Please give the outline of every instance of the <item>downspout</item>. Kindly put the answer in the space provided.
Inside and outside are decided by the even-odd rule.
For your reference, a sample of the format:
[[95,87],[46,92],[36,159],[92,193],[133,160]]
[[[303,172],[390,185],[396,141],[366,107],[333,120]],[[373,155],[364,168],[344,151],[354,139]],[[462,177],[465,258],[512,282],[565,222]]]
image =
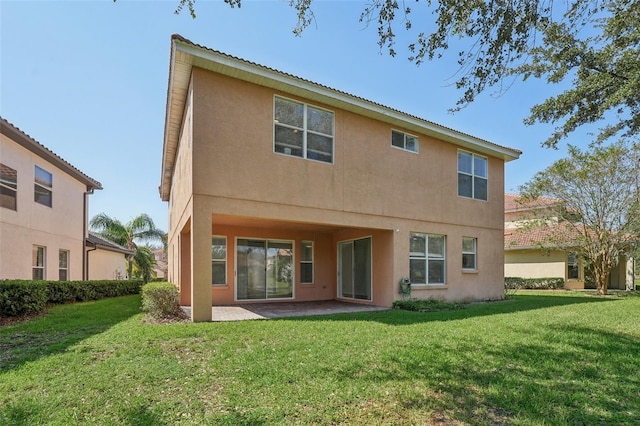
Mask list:
[[[82,244],[83,262],[82,266],[83,274],[83,280],[87,281],[89,276],[88,271],[88,256],[87,245],[86,240],[88,236],[88,196],[94,193],[95,188],[87,186],[88,191],[85,191],[83,195],[83,233]],[[91,251],[96,250],[96,247],[94,247]]]

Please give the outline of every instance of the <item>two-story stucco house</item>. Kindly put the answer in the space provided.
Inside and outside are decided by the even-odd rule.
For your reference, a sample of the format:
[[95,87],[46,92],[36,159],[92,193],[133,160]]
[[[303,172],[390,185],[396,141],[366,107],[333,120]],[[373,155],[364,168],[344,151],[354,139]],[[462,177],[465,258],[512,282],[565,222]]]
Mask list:
[[0,117],[0,279],[82,280],[87,278],[86,238],[87,233],[88,195],[97,189],[102,189],[101,183],[89,177],[6,120]]
[[520,151],[492,143],[335,89],[213,50],[174,35],[172,39],[160,191],[161,199],[169,202],[168,279],[178,284],[183,304],[190,305],[194,322],[211,320],[212,306],[253,302],[341,300],[389,307],[399,296],[399,281],[405,277],[412,279],[412,297],[470,301],[503,298],[503,225],[504,163],[519,158]]

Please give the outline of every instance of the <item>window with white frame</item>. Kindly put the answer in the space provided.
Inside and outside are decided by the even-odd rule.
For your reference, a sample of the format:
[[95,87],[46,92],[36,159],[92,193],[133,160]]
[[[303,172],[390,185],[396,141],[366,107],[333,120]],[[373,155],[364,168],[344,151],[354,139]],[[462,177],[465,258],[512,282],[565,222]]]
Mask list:
[[334,113],[330,111],[296,101],[276,96],[274,100],[274,151],[282,154],[329,163],[333,163],[334,137]]
[[437,284],[445,284],[446,274],[446,239],[444,235],[437,235],[418,233],[410,233],[410,277],[412,284],[420,285]]
[[0,207],[1,207],[13,210],[17,210],[17,171],[9,166],[0,163]]
[[568,254],[567,269],[568,267],[567,274],[567,278],[570,279],[577,280],[580,278],[579,259],[578,255],[574,252],[570,252]]
[[69,278],[69,251],[65,250],[59,250],[59,281],[67,281]]
[[314,249],[312,241],[302,241],[301,244],[300,267],[301,275],[301,283],[306,284],[311,284],[314,282],[313,269],[313,263]]
[[46,248],[42,246],[33,246],[32,255],[32,280],[44,280],[46,277]]
[[463,237],[462,244],[462,266],[463,270],[477,270],[477,239],[469,237]]
[[222,236],[212,236],[212,285],[227,285],[226,274],[226,266],[227,250],[226,237]]
[[488,158],[463,151],[458,151],[458,195],[464,197],[487,201],[488,172]]
[[50,207],[52,207],[52,174],[41,168],[35,165],[34,192],[34,201],[43,205]]
[[410,135],[400,131],[392,130],[391,139],[392,146],[418,153],[418,137],[416,136]]

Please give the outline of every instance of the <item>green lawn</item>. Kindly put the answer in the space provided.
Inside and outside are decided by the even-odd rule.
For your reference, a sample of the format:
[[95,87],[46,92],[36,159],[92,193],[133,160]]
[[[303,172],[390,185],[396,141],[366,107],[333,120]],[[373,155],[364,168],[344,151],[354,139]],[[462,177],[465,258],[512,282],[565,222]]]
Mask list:
[[109,425],[240,424],[331,424],[455,424],[491,425],[592,424],[640,425],[640,297],[598,298],[575,292],[521,293],[504,302],[471,305],[463,310],[434,313],[391,311],[276,320],[223,323],[155,325],[143,323],[138,295],[55,307],[46,315],[21,324],[0,327],[0,425],[73,424]]

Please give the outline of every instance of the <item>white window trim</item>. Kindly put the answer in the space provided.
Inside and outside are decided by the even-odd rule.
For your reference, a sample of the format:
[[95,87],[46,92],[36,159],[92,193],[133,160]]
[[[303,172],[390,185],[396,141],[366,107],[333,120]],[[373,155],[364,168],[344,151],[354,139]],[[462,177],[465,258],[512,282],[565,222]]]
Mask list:
[[[461,171],[457,162],[457,158],[456,156],[457,174],[463,174],[467,176],[471,176],[472,192],[472,196],[470,197],[464,196],[459,194],[459,188],[457,188],[458,197],[467,199],[471,199],[479,201],[488,202],[489,198],[489,161],[488,157],[476,154],[472,152],[463,150],[458,150],[458,153],[464,153],[472,156],[472,170],[471,174]],[[475,158],[477,157],[486,160],[487,170],[487,177],[477,176],[478,178],[486,179],[487,183],[487,198],[486,200],[475,197],[475,182],[474,177],[476,177],[475,172]]]
[[59,257],[62,252],[66,253],[66,260],[67,266],[63,268],[60,264],[60,260],[58,263],[59,263],[58,268],[58,279],[61,279],[59,278],[60,274],[60,271],[66,271],[66,281],[69,281],[70,278],[69,273],[70,267],[69,269],[70,257],[70,251],[68,250],[63,249],[59,249]]
[[[391,129],[391,144],[392,148],[398,149],[404,151],[416,154],[420,153],[419,152],[419,137],[415,135],[396,129]],[[395,132],[403,134],[404,138],[404,147],[399,147],[395,145],[393,145],[393,132]],[[416,150],[414,151],[406,148],[406,141],[407,135],[416,139]]]
[[[32,261],[32,280],[33,278],[33,270],[38,269],[42,270],[42,280],[46,280],[46,271],[47,257],[47,253],[46,246],[33,245],[33,249],[38,249],[42,248],[43,252],[42,261],[42,265],[33,264],[33,258]],[[36,264],[37,262],[37,256],[36,258]]]
[[[425,264],[425,283],[412,283],[412,286],[417,286],[422,288],[438,286],[441,287],[447,285],[447,236],[443,234],[432,234],[417,232],[410,232],[410,239],[412,235],[421,235],[426,237],[425,244],[425,254],[418,254],[415,252],[410,252],[409,261],[414,260],[424,260]],[[444,262],[443,278],[442,282],[436,283],[429,283],[429,266],[428,264],[429,260],[443,260]],[[443,237],[444,241],[443,253],[442,257],[429,257],[429,243],[428,239],[431,237]]]
[[[466,254],[475,256],[474,257],[474,267],[472,268],[464,268],[464,265],[462,269],[462,270],[468,272],[477,271],[478,269],[478,256],[477,252],[478,244],[477,238],[473,237],[463,237],[463,244],[462,255],[464,256]],[[472,252],[466,251],[464,251],[464,241],[465,239],[469,239],[473,241],[473,250]]]
[[0,187],[4,188],[5,190],[13,193],[13,197],[15,201],[15,210],[8,207],[2,207],[9,210],[18,211],[17,207],[18,202],[17,197],[18,183],[17,174],[17,170],[3,163],[2,162],[2,166],[12,170],[16,175],[15,188],[13,187],[14,183],[4,180],[0,177]]
[[[53,206],[53,174],[45,169],[36,165],[34,167],[34,184],[42,189],[51,193],[51,205],[45,204],[40,202],[35,199],[35,193],[34,194],[34,201],[37,203],[47,207],[52,208]],[[49,187],[43,185],[39,183],[38,182],[36,178],[36,169],[39,169],[44,172],[50,175],[51,177],[51,186]],[[35,188],[34,191],[35,192]]]
[[[274,95],[273,107],[273,111],[272,142],[273,154],[282,155],[291,158],[297,158],[324,164],[335,164],[335,112],[331,110],[324,108],[298,100],[276,95]],[[302,131],[303,137],[303,144],[302,148],[303,156],[301,157],[289,154],[277,152],[276,149],[275,131],[276,125],[275,119],[276,105],[276,100],[277,98],[303,105],[303,127],[301,128],[283,123],[278,123],[278,125],[283,127]],[[307,153],[307,137],[308,133],[316,134],[325,137],[330,137],[332,141],[332,145],[331,162],[329,162],[308,158]],[[307,108],[309,107],[328,112],[332,114],[333,121],[332,125],[333,133],[332,135],[312,131],[307,128]]]
[[215,287],[223,287],[228,286],[228,273],[227,269],[228,263],[227,258],[228,260],[228,241],[226,236],[218,235],[212,235],[212,247],[214,238],[220,239],[224,239],[225,245],[225,255],[224,260],[218,259],[213,259],[213,252],[211,257],[212,265],[212,273],[213,271],[213,262],[217,262],[221,263],[224,262],[225,274],[225,283],[213,283],[213,276],[212,279],[211,285]]
[[[315,246],[314,241],[310,240],[301,240],[300,264],[311,264],[312,271],[311,278],[310,282],[302,282],[303,277],[302,275],[302,271],[300,271],[300,278],[301,280],[300,285],[313,285],[315,282],[315,267],[314,263],[315,257]],[[302,252],[303,254],[302,245],[304,243],[309,243],[311,246],[311,260],[302,260]]]

